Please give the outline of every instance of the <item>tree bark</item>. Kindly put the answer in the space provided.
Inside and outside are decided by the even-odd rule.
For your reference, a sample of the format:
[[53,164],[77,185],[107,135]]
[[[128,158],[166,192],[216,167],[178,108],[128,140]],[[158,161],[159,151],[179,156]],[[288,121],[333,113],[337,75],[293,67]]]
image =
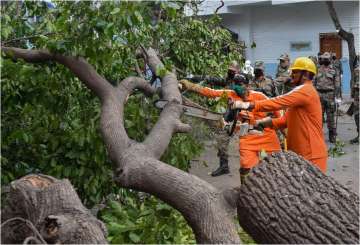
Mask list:
[[[83,206],[77,194],[71,184],[68,180],[59,180],[50,176],[42,175],[29,175],[11,183],[9,193],[7,193],[5,208],[2,211],[2,219],[1,242],[7,244],[22,243],[30,238],[34,240],[50,243],[67,244],[102,244],[107,243],[106,238],[107,231],[103,223],[92,215],[89,210]],[[30,221],[35,226],[35,230],[30,228]],[[36,230],[40,233],[35,232]]]
[[323,174],[320,170],[303,158],[291,152],[284,153],[277,153],[263,160],[258,166],[253,169],[240,189],[237,206],[240,225],[252,236],[257,243],[299,244],[313,244],[317,243],[328,244],[350,243],[359,244],[359,196],[337,182],[332,178]]
[[[351,88],[353,85],[355,75],[354,72],[355,67],[354,66],[354,62],[356,58],[356,53],[354,41],[354,37],[353,33],[348,32],[343,29],[338,18],[336,11],[333,4],[333,1],[326,1],[326,2],[330,16],[335,26],[337,32],[340,37],[346,41],[348,45],[349,59],[349,65],[351,73]],[[354,97],[353,92],[351,92],[351,97]]]
[[[241,243],[230,211],[234,207],[222,193],[204,180],[164,163],[159,160],[166,149],[174,133],[181,132],[187,132],[191,130],[190,126],[181,122],[180,117],[183,111],[181,106],[182,100],[175,74],[168,72],[161,78],[161,94],[163,99],[169,101],[161,113],[159,119],[143,142],[137,142],[129,138],[124,127],[123,118],[123,111],[127,98],[134,89],[138,88],[151,95],[155,91],[146,80],[138,77],[129,77],[120,82],[118,86],[114,87],[96,72],[94,68],[83,58],[53,54],[46,50],[28,50],[10,47],[1,47],[6,55],[14,60],[21,59],[31,63],[51,61],[55,61],[64,65],[101,99],[101,132],[106,145],[109,156],[114,166],[114,179],[119,186],[153,194],[181,212],[184,217],[192,228],[198,243]],[[143,48],[142,53],[153,73],[157,75],[156,70],[164,66],[152,48],[147,49]]]
[[[159,119],[143,142],[137,142],[129,138],[124,127],[123,112],[127,98],[137,87],[149,95],[154,92],[148,82],[138,77],[125,78],[116,88],[98,74],[90,64],[83,58],[63,56],[58,54],[52,54],[45,50],[27,50],[15,48],[3,48],[4,52],[15,60],[21,58],[28,62],[37,62],[56,61],[67,67],[90,89],[101,99],[101,130],[110,158],[114,165],[114,179],[119,186],[134,189],[152,194],[179,210],[192,228],[198,243],[241,243],[230,211],[237,205],[240,224],[257,242],[264,243],[354,243],[359,242],[358,197],[329,177],[323,174],[310,163],[293,153],[280,153],[266,159],[254,169],[239,191],[229,191],[222,193],[208,183],[192,175],[159,161],[174,133],[190,131],[190,127],[180,121],[182,97],[177,88],[177,79],[173,73],[167,72],[162,78],[162,98],[169,101],[162,112]],[[143,51],[149,66],[155,74],[158,67],[164,67],[152,48]],[[49,207],[44,210],[34,207],[30,211],[24,203],[18,211],[14,210],[12,212],[26,213],[32,222],[34,213],[44,213]],[[47,222],[53,224],[74,221],[60,213],[55,213],[54,216],[49,216]],[[73,234],[74,229],[69,225],[62,234]],[[72,206],[81,208],[76,202],[67,205],[69,210],[73,210]],[[8,231],[5,236],[11,236],[17,231]],[[46,205],[47,198],[41,198],[45,203],[38,203]],[[237,202],[233,200],[234,195],[238,196]]]

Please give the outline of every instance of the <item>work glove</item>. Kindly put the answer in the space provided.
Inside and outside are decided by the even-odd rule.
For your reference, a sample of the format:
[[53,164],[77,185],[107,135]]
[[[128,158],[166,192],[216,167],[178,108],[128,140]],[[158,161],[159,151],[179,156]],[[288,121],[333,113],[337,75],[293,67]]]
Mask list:
[[272,127],[273,123],[272,125],[272,118],[270,117],[266,117],[255,121],[255,127],[258,128],[263,129],[268,127]]
[[197,92],[201,92],[200,91],[202,88],[203,87],[197,84],[195,84],[187,80],[183,79],[179,81],[179,84],[181,84],[181,89]]
[[230,105],[231,109],[239,109],[248,110],[250,106],[250,102],[235,101],[231,101],[233,102],[230,102]]
[[335,102],[338,106],[341,105],[342,99],[340,97],[336,97],[335,100]]

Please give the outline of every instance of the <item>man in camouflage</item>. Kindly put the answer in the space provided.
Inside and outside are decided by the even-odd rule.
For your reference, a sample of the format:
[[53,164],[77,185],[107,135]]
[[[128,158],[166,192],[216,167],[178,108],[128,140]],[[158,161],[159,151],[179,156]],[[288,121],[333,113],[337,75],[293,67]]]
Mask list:
[[[228,158],[228,152],[230,141],[230,137],[227,132],[227,131],[222,129],[218,127],[217,123],[213,123],[209,120],[207,123],[211,129],[211,133],[214,137],[216,142],[217,154],[219,158],[219,167],[210,174],[214,177],[229,173]],[[219,89],[220,88],[228,88],[231,84],[236,74],[239,74],[240,70],[240,66],[236,61],[232,61],[228,68],[227,74],[225,78],[217,77],[210,77],[208,76],[204,77],[200,77],[196,76],[191,78],[186,79],[196,82],[205,81],[210,87]]]
[[285,53],[281,55],[279,59],[279,63],[277,67],[277,71],[275,77],[275,82],[277,83],[277,87],[279,94],[284,94],[288,92],[292,89],[289,83],[291,81],[289,68],[290,64],[290,59],[288,55],[288,54]]
[[[210,174],[214,177],[226,174],[230,172],[228,164],[228,152],[230,141],[230,137],[227,132],[227,131],[215,126],[212,126],[216,142],[216,147],[218,151],[217,155],[219,158],[219,167]],[[227,74],[223,88],[228,88],[232,82],[236,74],[239,74],[240,70],[240,66],[236,61],[232,61],[229,66]],[[207,78],[208,82],[211,84],[221,84],[220,79],[212,78]]]
[[270,79],[266,77],[265,76],[265,71],[264,62],[262,61],[256,61],[254,67],[254,79],[251,81],[250,85],[250,89],[264,93],[266,96],[271,97],[276,97],[278,94],[278,92],[274,82]]
[[336,57],[336,53],[332,53],[332,57],[330,58],[332,58],[331,62],[333,66],[333,67],[337,73],[338,76],[340,80],[340,84],[342,84],[341,82],[343,74],[343,71],[341,61]]
[[352,93],[351,93],[354,100],[353,103],[353,113],[355,122],[357,129],[357,134],[358,134],[354,139],[350,140],[350,143],[354,144],[359,143],[359,74],[360,70],[359,63],[359,56],[357,56],[354,66],[355,67],[354,72],[354,80],[352,86]]
[[315,78],[315,86],[319,94],[322,108],[323,118],[324,123],[324,115],[326,112],[326,120],[329,133],[329,140],[332,144],[336,142],[336,127],[335,118],[337,102],[341,97],[341,87],[340,80],[337,73],[331,64],[331,58],[330,53],[326,52],[321,56],[320,67],[318,68],[318,72]]

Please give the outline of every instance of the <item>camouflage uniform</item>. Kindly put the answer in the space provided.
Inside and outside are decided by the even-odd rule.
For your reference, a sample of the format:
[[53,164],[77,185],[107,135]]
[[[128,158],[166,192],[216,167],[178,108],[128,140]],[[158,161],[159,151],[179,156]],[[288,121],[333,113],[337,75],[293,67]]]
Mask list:
[[[211,130],[216,142],[216,147],[218,151],[217,155],[220,161],[219,168],[215,170],[210,174],[213,176],[218,176],[224,174],[229,173],[228,160],[228,152],[230,141],[230,137],[225,129],[224,130],[217,125],[217,123],[208,122],[209,127],[210,126]],[[232,61],[228,69],[228,75],[225,79],[216,77],[207,77],[205,80],[209,85],[216,88],[223,89],[227,87],[232,81],[233,77],[229,77],[229,71],[231,71],[235,74],[239,73],[240,69],[239,65],[236,61]]]
[[[278,64],[277,69],[276,75],[275,76],[275,80],[277,84],[277,87],[279,94],[284,94],[290,91],[292,88],[287,82],[290,78],[290,72],[289,67],[285,67],[284,69],[281,65],[282,64]],[[282,54],[279,59],[280,61],[283,60],[290,60],[288,54]]]
[[253,81],[250,82],[250,89],[264,93],[266,96],[271,97],[275,97],[278,95],[278,91],[276,87],[274,82],[270,79],[266,77],[265,76],[265,71],[264,62],[262,61],[256,61],[254,66],[255,74],[257,69],[262,70],[263,74],[263,76],[257,77],[254,78]]
[[[341,81],[341,77],[343,73],[342,65],[339,59],[336,59],[336,54],[334,53],[333,52],[333,56],[335,59],[332,60],[332,64],[334,68],[337,73],[338,79],[339,77],[340,85],[342,84]],[[340,90],[341,92],[341,88],[340,86]]]
[[333,66],[337,72],[339,74],[337,75],[342,75],[343,73],[342,65],[339,59],[337,59],[333,61]]
[[[327,125],[329,132],[329,136],[330,142],[335,143],[336,133],[335,114],[336,110],[335,97],[340,97],[340,82],[337,73],[334,68],[330,65],[326,66],[325,65],[321,65],[318,70],[315,80],[315,86],[319,94],[322,108],[323,122],[324,120],[324,113],[326,113],[326,119]],[[329,58],[325,52],[322,57],[323,61]],[[330,56],[329,59],[330,62]]]
[[217,157],[218,155],[220,161],[220,165],[223,165],[228,163],[228,152],[230,141],[230,137],[227,132],[228,131],[221,129],[223,128],[219,128],[219,125],[215,125],[215,124],[209,121],[208,124],[210,126],[211,130],[211,135],[213,135],[216,142],[217,153]]

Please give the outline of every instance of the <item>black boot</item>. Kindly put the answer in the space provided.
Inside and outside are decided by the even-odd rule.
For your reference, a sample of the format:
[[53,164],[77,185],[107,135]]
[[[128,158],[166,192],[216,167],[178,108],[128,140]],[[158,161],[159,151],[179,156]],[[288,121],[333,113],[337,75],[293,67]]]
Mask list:
[[214,177],[219,176],[224,174],[228,174],[230,172],[229,169],[228,164],[228,160],[226,159],[221,159],[220,157],[220,166],[210,174]]
[[330,143],[336,143],[336,130],[329,130],[329,139]]
[[353,144],[358,144],[359,142],[359,134],[358,136],[350,140],[350,143]]

